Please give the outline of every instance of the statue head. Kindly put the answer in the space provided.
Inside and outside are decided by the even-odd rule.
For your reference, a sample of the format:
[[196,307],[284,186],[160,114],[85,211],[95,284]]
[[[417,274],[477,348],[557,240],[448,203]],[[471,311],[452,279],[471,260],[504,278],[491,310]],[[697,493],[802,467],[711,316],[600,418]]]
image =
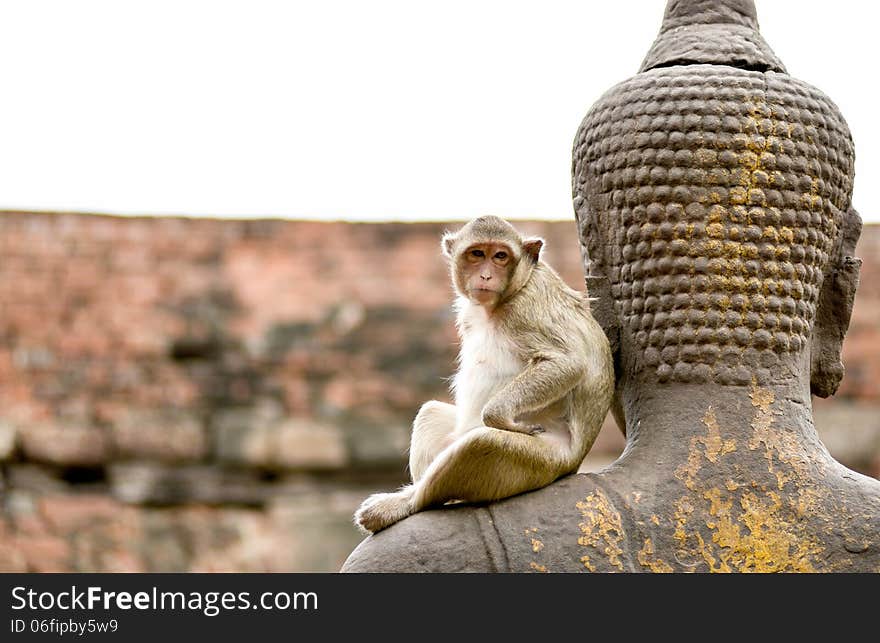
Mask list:
[[661,31],[637,75],[612,89],[589,110],[573,146],[573,194],[591,295],[599,297],[596,313],[619,356],[620,373],[637,372],[642,381],[744,385],[801,377],[809,366],[813,393],[831,395],[841,380],[840,348],[850,315],[858,274],[858,261],[852,258],[862,223],[851,206],[854,154],[850,133],[836,106],[821,91],[790,77],[759,33],[752,0],[671,0]]

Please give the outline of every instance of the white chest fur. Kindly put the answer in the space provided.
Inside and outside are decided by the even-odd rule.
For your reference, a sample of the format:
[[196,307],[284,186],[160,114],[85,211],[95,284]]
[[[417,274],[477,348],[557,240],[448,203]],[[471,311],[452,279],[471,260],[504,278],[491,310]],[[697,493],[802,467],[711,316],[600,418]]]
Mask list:
[[462,341],[459,358],[460,366],[453,382],[453,389],[457,410],[456,433],[460,434],[481,425],[482,409],[491,397],[522,370],[523,364],[513,343],[493,326],[483,308],[466,301],[459,301],[459,325]]

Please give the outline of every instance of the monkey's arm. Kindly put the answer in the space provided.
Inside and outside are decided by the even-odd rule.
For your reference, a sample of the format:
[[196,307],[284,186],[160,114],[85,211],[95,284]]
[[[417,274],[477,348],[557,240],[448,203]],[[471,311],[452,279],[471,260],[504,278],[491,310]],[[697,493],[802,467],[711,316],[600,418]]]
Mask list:
[[584,377],[583,365],[562,354],[549,354],[545,353],[533,358],[525,369],[499,391],[489,399],[483,409],[482,420],[486,426],[522,432],[531,432],[532,427],[528,427],[518,424],[515,419],[523,414],[538,411],[561,399]]

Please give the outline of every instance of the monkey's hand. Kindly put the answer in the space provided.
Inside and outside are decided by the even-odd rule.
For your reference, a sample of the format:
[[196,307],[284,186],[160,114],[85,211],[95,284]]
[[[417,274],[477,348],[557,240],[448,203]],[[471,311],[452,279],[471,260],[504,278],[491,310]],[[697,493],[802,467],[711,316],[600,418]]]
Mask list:
[[493,428],[532,435],[538,435],[545,432],[545,429],[539,425],[518,422],[508,419],[504,414],[490,410],[484,410],[482,416],[482,421],[485,426]]

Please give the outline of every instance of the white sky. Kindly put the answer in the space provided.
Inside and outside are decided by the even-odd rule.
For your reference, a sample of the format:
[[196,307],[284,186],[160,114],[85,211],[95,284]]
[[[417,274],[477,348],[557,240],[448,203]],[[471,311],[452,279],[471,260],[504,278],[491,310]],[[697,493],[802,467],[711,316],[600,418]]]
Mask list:
[[[266,1],[0,0],[0,209],[41,209],[125,213],[381,220],[460,219],[490,213],[513,218],[571,218],[570,157],[573,136],[586,110],[609,86],[634,74],[659,29],[664,0],[422,1],[362,0]],[[793,75],[820,87],[840,106],[853,132],[857,156],[854,203],[866,221],[880,221],[880,121],[877,117],[878,3],[861,0],[756,0],[762,33]]]

